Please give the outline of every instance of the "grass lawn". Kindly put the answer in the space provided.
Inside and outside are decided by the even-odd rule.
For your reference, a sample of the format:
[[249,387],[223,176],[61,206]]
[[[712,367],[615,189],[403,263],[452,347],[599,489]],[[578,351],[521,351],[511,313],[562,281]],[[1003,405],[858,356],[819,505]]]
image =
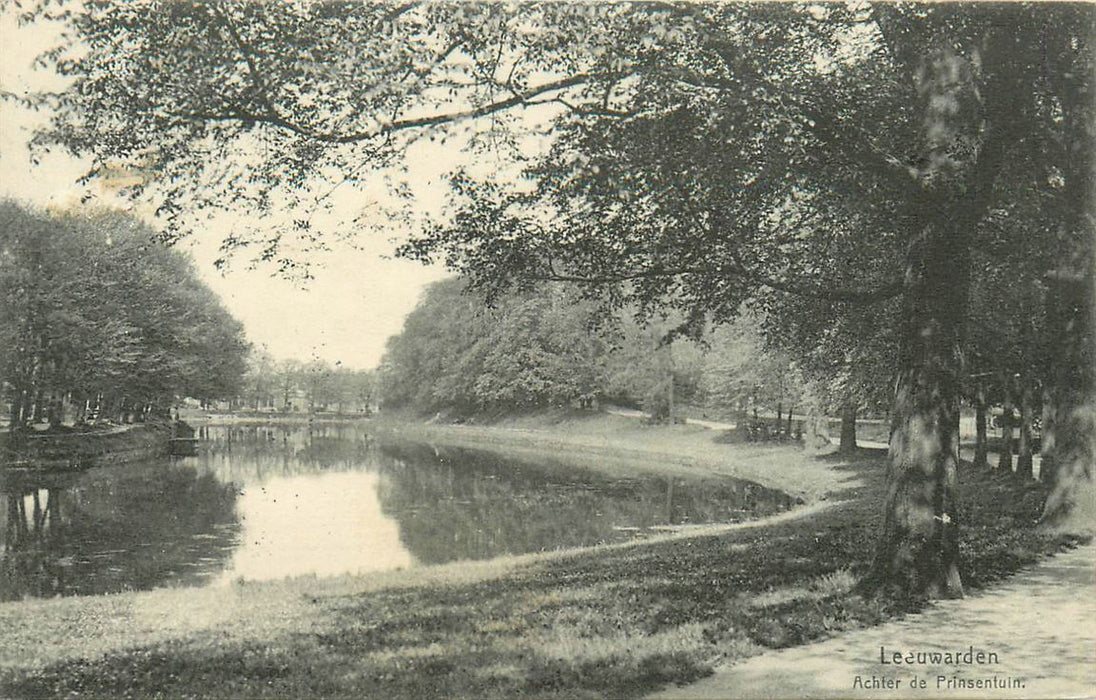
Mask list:
[[[0,688],[11,697],[95,696],[100,697],[509,697],[521,695],[568,697],[635,697],[670,684],[688,682],[709,674],[715,664],[807,642],[917,609],[917,600],[864,601],[851,590],[868,565],[881,518],[884,463],[881,452],[864,451],[854,459],[820,458],[812,465],[836,486],[807,505],[802,517],[777,518],[762,527],[745,527],[624,546],[609,546],[498,563],[482,562],[404,572],[368,582],[353,580],[334,585],[315,580],[237,588],[226,594],[178,591],[0,605],[0,627],[31,630],[0,640]],[[968,589],[982,587],[1077,541],[1033,528],[1044,494],[1039,484],[1019,485],[1009,476],[963,470],[963,576]],[[174,608],[175,623],[162,621],[141,631],[131,626],[140,607]],[[790,447],[767,453],[766,465],[782,454],[790,463],[801,458]],[[228,610],[200,625],[194,622],[218,605]]]

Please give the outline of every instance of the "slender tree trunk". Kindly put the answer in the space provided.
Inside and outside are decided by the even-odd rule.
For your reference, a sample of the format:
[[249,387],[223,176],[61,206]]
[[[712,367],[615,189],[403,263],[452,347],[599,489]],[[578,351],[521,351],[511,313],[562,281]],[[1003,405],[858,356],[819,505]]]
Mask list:
[[59,396],[55,393],[51,392],[49,402],[48,417],[48,421],[51,428],[55,428],[61,426],[63,422],[63,417],[64,409],[63,398]]
[[987,428],[987,411],[984,385],[980,380],[976,389],[975,406],[976,411],[975,422],[976,432],[975,453],[973,463],[975,467],[985,469],[988,465]]
[[44,411],[44,389],[40,386],[38,386],[34,394],[34,399],[32,411],[32,423],[38,423],[43,419]]
[[1054,394],[1050,387],[1050,383],[1046,382],[1043,387],[1042,398],[1040,450],[1041,459],[1039,476],[1039,480],[1050,484],[1053,480],[1055,444],[1056,440],[1054,421],[1056,416],[1056,410]]
[[1033,415],[1032,408],[1032,390],[1030,384],[1025,377],[1022,381],[1020,392],[1020,406],[1018,456],[1016,466],[1016,474],[1019,479],[1033,479],[1032,433],[1031,428]]
[[40,495],[40,489],[35,488],[32,493],[32,502],[33,504],[32,519],[34,534],[40,537],[44,518]]
[[1002,436],[999,450],[998,469],[1011,473],[1013,467],[1012,448],[1014,437],[1013,427],[1015,423],[1015,416],[1012,384],[1006,380],[1003,384],[1005,388],[1005,395],[1000,420]]
[[668,411],[667,420],[669,424],[674,424],[675,402],[675,396],[674,377],[671,364],[671,369],[669,374],[668,389]]
[[23,427],[23,411],[22,411],[24,391],[18,388],[13,391],[12,400],[9,409],[9,423],[10,429],[14,435]]
[[857,405],[851,402],[847,402],[842,406],[841,415],[841,424],[839,450],[840,454],[852,454],[856,452],[856,429]]
[[22,425],[25,426],[32,424],[34,419],[34,400],[35,392],[33,383],[29,383],[26,387],[23,393],[22,398],[21,417]]
[[19,505],[22,503],[24,497],[21,491],[0,492],[0,497],[6,501],[7,511],[5,533],[5,544],[9,547],[15,547],[19,542],[19,536],[22,532],[19,524],[21,516]]

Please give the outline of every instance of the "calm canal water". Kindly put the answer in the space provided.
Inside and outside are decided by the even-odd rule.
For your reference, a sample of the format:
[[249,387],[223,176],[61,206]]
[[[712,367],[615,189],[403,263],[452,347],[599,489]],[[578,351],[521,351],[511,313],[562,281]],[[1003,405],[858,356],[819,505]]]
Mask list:
[[143,463],[90,468],[78,473],[48,475],[29,473],[6,474],[0,484],[0,523],[4,539],[0,555],[0,599],[89,594],[179,586],[223,585],[234,580],[265,580],[305,574],[321,576],[387,570],[625,540],[677,525],[740,521],[785,510],[793,504],[789,496],[745,481],[726,478],[687,479],[646,476],[622,479],[546,461],[525,461],[479,451],[377,441],[363,425],[327,425],[311,427],[204,427],[199,457],[154,459]]

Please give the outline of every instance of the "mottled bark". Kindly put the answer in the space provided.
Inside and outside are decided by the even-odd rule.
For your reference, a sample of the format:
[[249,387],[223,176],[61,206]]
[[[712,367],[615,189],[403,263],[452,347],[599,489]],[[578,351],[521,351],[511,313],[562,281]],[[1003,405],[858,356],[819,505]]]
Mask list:
[[1061,203],[1068,214],[1058,252],[1060,266],[1048,276],[1047,315],[1048,350],[1051,357],[1049,378],[1053,395],[1053,445],[1048,449],[1053,463],[1047,477],[1050,490],[1041,520],[1047,525],[1075,531],[1096,530],[1096,497],[1091,474],[1096,457],[1096,290],[1096,163],[1096,119],[1096,92],[1091,89],[1091,72],[1077,72],[1073,66],[1074,55],[1091,56],[1095,35],[1089,18],[1078,36],[1064,31],[1047,35],[1048,78],[1054,83],[1062,107],[1063,143],[1067,157],[1062,160],[1064,180]]
[[1093,275],[1058,274],[1052,277],[1048,302],[1048,332],[1054,341],[1053,380],[1055,399],[1054,420],[1055,436],[1052,454],[1053,467],[1048,477],[1050,489],[1042,518],[1044,524],[1062,528],[1082,530],[1096,527],[1096,494],[1093,489],[1092,474],[1093,464],[1096,459],[1096,366],[1096,354],[1094,333],[1096,308]]
[[[892,419],[885,519],[873,562],[861,588],[869,592],[887,588],[903,594],[950,598],[963,595],[959,571],[958,523],[959,408],[961,379],[964,374],[961,348],[968,305],[972,234],[987,210],[1005,157],[1027,125],[1023,120],[1030,97],[1028,61],[1013,38],[987,28],[986,42],[965,55],[959,45],[940,33],[918,48],[920,54],[912,73],[918,104],[923,152],[920,186],[907,203],[911,236],[906,258],[902,336],[898,367],[898,383]],[[895,46],[907,40],[895,37]]]
[[958,422],[961,363],[960,341],[969,281],[967,244],[969,232],[965,218],[942,217],[930,222],[910,246],[906,283],[905,322],[900,360],[898,389],[892,415],[886,510],[882,534],[870,572],[864,583],[867,591],[890,588],[904,593],[934,597],[960,597],[963,592],[958,566],[958,477],[959,447]]

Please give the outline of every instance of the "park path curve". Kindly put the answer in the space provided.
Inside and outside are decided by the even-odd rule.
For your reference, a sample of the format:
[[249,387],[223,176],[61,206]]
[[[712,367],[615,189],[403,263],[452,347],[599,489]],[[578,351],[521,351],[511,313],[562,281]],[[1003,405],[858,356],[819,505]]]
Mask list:
[[[686,700],[738,698],[1096,698],[1096,545],[1091,544],[1054,556],[996,586],[965,599],[936,602],[922,612],[872,628],[850,632],[822,642],[758,655],[735,665],[719,667],[714,675],[689,686],[668,688],[653,697]],[[995,652],[1000,663],[987,665],[880,665],[880,650],[908,652],[966,650],[973,645],[975,651]],[[1023,687],[958,688],[947,684],[953,678],[972,680],[997,678],[998,686],[1019,682]],[[884,679],[897,679],[897,688],[878,688]],[[913,678],[925,680],[925,688],[910,686]]]

